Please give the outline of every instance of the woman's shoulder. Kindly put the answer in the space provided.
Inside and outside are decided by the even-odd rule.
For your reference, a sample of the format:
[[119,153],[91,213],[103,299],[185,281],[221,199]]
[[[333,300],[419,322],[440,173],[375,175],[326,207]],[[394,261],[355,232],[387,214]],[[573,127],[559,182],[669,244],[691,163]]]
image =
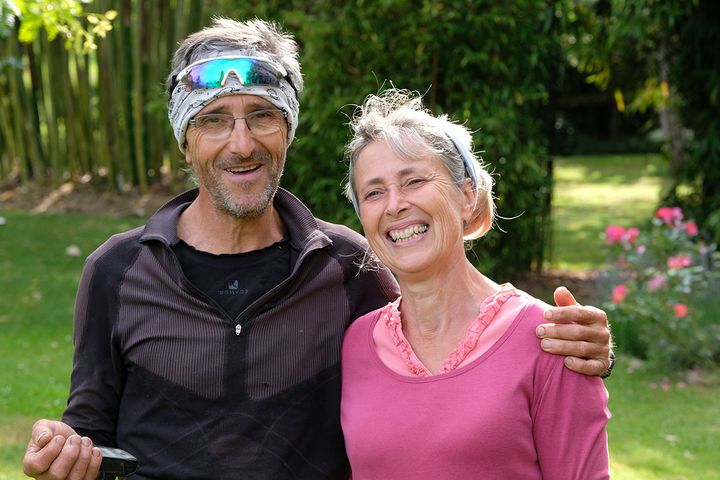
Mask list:
[[543,317],[545,311],[551,308],[547,303],[519,289],[514,289],[516,294],[507,300],[505,308],[510,308],[517,312],[517,315],[524,325],[533,327],[546,322]]
[[352,321],[350,325],[346,330],[345,337],[349,335],[356,335],[359,333],[368,331],[374,324],[377,318],[385,312],[391,304],[387,304],[387,305],[370,311]]

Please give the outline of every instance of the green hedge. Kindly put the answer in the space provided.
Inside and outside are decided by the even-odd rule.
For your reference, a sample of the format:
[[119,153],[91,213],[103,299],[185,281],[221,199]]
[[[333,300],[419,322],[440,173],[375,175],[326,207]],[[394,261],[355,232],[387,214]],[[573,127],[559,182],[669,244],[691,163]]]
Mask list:
[[359,226],[350,205],[338,200],[339,186],[346,173],[346,165],[341,161],[344,142],[348,140],[347,118],[367,94],[377,92],[390,85],[425,92],[425,102],[435,114],[446,113],[473,130],[476,146],[494,173],[500,215],[513,220],[499,220],[497,227],[486,238],[476,242],[471,255],[483,268],[498,273],[540,267],[549,209],[550,174],[541,113],[547,96],[547,86],[558,66],[553,9],[534,1],[447,1],[442,3],[426,1],[345,2],[317,1],[309,9],[288,14],[279,11],[276,18],[295,33],[303,44],[303,68],[306,78],[306,91],[303,98],[299,139],[290,156],[284,182],[302,196],[321,217]]
[[352,210],[339,192],[346,170],[341,153],[348,136],[347,117],[366,95],[391,85],[426,92],[426,104],[436,113],[447,113],[475,131],[475,143],[495,175],[500,218],[496,229],[474,246],[471,256],[488,272],[524,271],[541,265],[548,222],[551,180],[544,121],[548,88],[563,63],[559,50],[557,17],[553,6],[533,0],[437,1],[384,0],[370,1],[267,1],[257,5],[226,1],[177,0],[170,2],[100,0],[85,7],[102,13],[112,8],[119,12],[106,39],[98,39],[98,50],[86,56],[63,50],[57,40],[49,43],[41,34],[30,44],[17,43],[17,25],[2,30],[8,37],[2,54],[5,75],[0,76],[4,110],[0,114],[0,181],[16,178],[54,184],[89,173],[112,188],[147,187],[164,179],[160,172],[180,172],[182,164],[165,118],[165,99],[161,86],[176,42],[217,14],[241,19],[256,16],[275,20],[295,34],[301,46],[306,89],[301,98],[301,119],[295,143],[291,148],[283,184],[308,203],[318,216],[360,228]]

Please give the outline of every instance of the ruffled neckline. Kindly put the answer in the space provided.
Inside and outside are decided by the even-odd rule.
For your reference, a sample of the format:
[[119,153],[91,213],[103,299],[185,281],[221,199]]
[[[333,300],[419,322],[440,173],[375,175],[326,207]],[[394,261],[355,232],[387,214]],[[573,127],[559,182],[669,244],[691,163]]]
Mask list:
[[[467,329],[465,337],[449,355],[437,374],[447,373],[458,368],[477,345],[482,334],[490,324],[500,309],[509,298],[519,295],[518,291],[509,283],[501,284],[498,291],[486,298],[481,304],[477,318]],[[402,325],[399,307],[401,303],[402,297],[399,298],[385,307],[381,313],[381,320],[388,330],[393,344],[413,375],[424,377],[433,375],[417,357],[402,330]]]

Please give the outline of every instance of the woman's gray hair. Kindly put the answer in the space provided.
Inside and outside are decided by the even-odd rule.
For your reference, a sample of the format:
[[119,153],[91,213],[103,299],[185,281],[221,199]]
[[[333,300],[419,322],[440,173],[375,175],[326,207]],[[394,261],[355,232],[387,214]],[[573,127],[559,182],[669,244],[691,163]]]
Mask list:
[[352,137],[346,147],[345,155],[349,163],[348,181],[345,186],[345,195],[352,203],[359,214],[354,182],[354,167],[358,157],[365,147],[376,141],[385,141],[396,154],[405,159],[416,158],[419,146],[425,153],[437,156],[444,164],[458,189],[468,177],[474,181],[477,197],[476,205],[471,219],[465,226],[464,239],[473,239],[481,237],[491,228],[496,213],[492,192],[493,179],[473,151],[472,136],[467,128],[451,121],[446,115],[434,116],[423,106],[421,94],[391,87],[378,95],[369,95],[357,109],[350,123]]
[[190,35],[180,44],[173,57],[171,65],[171,72],[166,80],[167,94],[171,94],[176,83],[176,77],[180,71],[192,63],[204,58],[217,56],[219,52],[234,50],[243,52],[249,56],[260,54],[270,58],[283,66],[288,74],[289,80],[298,96],[304,87],[298,56],[298,47],[292,35],[285,32],[275,23],[259,19],[253,19],[242,22],[226,18],[216,17],[210,26]]

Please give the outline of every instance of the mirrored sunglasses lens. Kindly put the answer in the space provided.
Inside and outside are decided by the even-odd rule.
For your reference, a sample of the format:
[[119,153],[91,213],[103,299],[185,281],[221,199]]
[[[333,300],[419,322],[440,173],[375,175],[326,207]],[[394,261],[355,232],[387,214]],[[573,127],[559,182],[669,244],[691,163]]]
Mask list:
[[240,59],[224,59],[212,60],[198,65],[192,68],[188,73],[186,77],[186,82],[193,88],[218,88],[224,84],[230,72],[234,73],[244,86],[257,85],[279,86],[279,80],[277,74],[269,67],[258,61],[252,59],[242,58]]
[[216,62],[210,62],[195,66],[188,73],[187,78],[189,85],[193,88],[219,88],[225,76],[225,70]]

